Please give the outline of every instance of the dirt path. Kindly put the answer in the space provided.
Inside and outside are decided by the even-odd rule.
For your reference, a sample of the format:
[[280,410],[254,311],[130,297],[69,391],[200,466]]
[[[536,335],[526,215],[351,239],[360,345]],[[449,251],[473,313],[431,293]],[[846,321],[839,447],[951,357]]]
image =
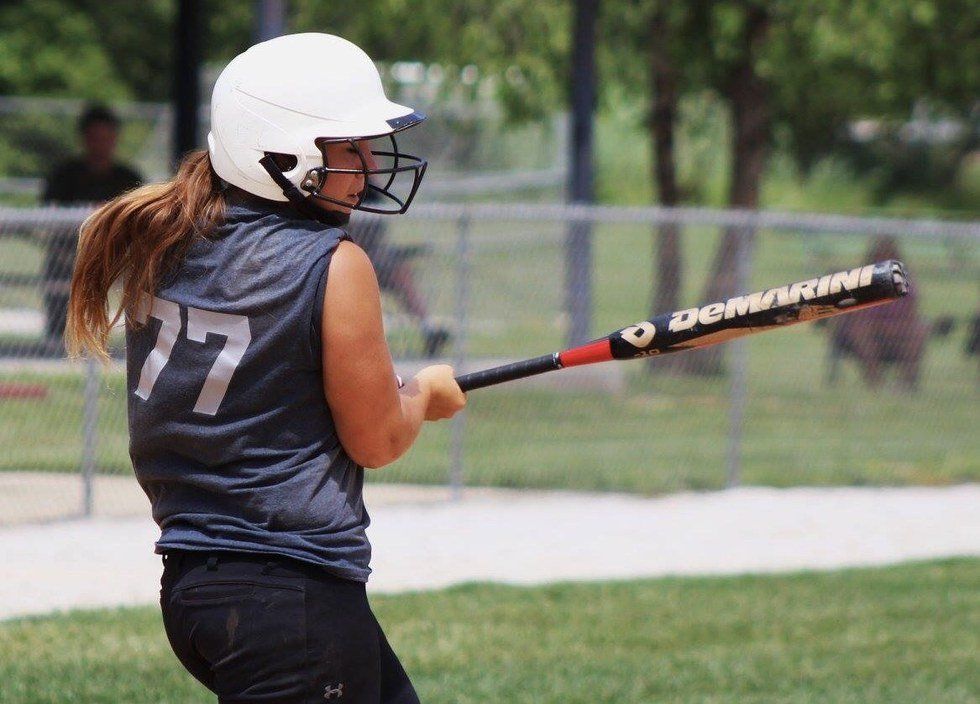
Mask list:
[[[370,485],[365,497],[374,519],[369,534],[375,547],[371,588],[375,593],[434,588],[465,581],[488,580],[525,584],[553,581],[840,568],[958,555],[980,555],[980,484],[937,488],[815,488],[775,489],[757,488],[645,498],[624,495],[470,490],[461,501],[448,501],[445,488]],[[156,603],[160,560],[151,551],[158,531],[147,517],[102,517],[0,529],[0,618],[72,608]]]

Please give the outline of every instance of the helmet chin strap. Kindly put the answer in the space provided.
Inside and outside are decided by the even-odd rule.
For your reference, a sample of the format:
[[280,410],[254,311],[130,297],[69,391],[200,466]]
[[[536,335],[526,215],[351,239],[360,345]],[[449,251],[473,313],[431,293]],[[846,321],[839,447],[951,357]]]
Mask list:
[[332,226],[346,225],[349,221],[350,217],[349,213],[344,213],[337,211],[328,211],[313,205],[283,173],[276,164],[272,156],[267,154],[259,162],[276,184],[282,189],[283,193],[295,210],[305,217]]

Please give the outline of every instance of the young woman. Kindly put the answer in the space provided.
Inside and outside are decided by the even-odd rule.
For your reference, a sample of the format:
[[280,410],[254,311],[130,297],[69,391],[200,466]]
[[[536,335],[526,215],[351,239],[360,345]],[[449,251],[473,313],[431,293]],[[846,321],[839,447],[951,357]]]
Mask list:
[[[67,335],[69,350],[105,356],[110,326],[126,313],[127,385],[131,459],[162,533],[155,549],[164,556],[161,603],[167,635],[181,663],[223,702],[417,702],[416,694],[369,608],[364,588],[369,572],[368,516],[362,501],[363,468],[387,465],[411,447],[423,421],[451,417],[466,402],[448,366],[428,367],[399,389],[383,334],[378,285],[369,260],[341,228],[353,209],[398,213],[407,210],[425,170],[424,160],[399,152],[394,133],[419,123],[424,116],[385,98],[377,70],[365,53],[345,40],[324,33],[285,36],[256,45],[231,61],[214,86],[208,150],[189,154],[171,182],[139,188],[101,207],[83,226],[72,286]],[[122,304],[110,321],[107,297],[111,284],[124,281]],[[387,207],[362,206],[366,189],[373,190]],[[374,149],[371,140],[388,139],[391,149]]]

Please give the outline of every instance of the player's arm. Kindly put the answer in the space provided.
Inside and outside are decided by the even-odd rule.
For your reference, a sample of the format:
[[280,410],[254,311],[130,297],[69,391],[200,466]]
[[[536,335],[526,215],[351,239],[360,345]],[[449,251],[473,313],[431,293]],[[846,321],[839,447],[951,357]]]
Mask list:
[[345,241],[339,245],[330,262],[324,297],[322,325],[323,375],[324,388],[341,443],[354,461],[366,467],[380,467],[393,461],[405,453],[417,437],[422,421],[449,417],[465,405],[465,398],[453,378],[453,370],[444,364],[425,368],[401,389],[397,388],[391,356],[384,336],[379,289],[373,268],[367,256],[357,245]]

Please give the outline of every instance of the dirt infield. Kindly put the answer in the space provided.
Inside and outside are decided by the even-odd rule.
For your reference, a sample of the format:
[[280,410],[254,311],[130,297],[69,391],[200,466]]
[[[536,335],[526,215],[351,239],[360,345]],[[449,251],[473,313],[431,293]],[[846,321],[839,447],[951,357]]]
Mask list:
[[[81,476],[77,473],[35,472],[0,472],[0,528],[31,524],[39,524],[84,517],[84,491]],[[93,481],[91,517],[96,518],[149,517],[149,502],[133,476],[98,476]],[[398,484],[371,484],[367,490],[371,508],[405,504],[418,505],[444,502],[452,498],[448,487]],[[475,488],[467,491],[469,497],[514,495],[523,497],[527,492]]]
[[[368,533],[374,546],[370,590],[380,592],[436,588],[467,581],[485,580],[524,584],[554,581],[824,569],[963,555],[980,555],[980,484],[935,488],[745,488],[720,492],[686,493],[657,498],[564,492],[466,491],[460,501],[451,501],[445,488],[371,484],[364,493],[373,521]],[[3,577],[0,581],[0,618],[75,608],[156,603],[161,561],[151,551],[159,530],[145,515],[136,518],[104,517],[0,528]]]
[[[80,475],[76,473],[36,472],[0,472],[0,528],[29,523],[37,523],[82,516],[84,508],[83,485]],[[112,476],[96,478],[93,484],[93,515],[101,517],[127,517],[146,516],[149,505],[145,495],[133,477]]]

